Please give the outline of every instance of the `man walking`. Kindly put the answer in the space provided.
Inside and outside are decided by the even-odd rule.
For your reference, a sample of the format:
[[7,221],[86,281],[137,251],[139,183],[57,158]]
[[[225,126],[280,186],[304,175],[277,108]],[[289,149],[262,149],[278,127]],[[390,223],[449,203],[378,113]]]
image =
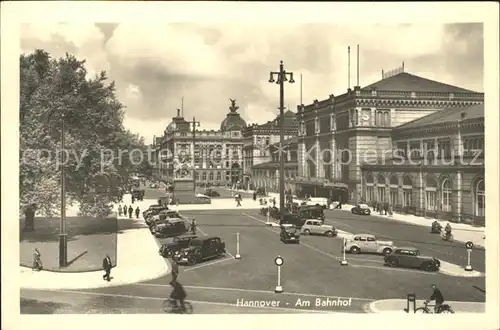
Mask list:
[[123,214],[126,218],[127,214],[127,210],[128,210],[126,205],[124,205],[123,208]]
[[130,220],[132,218],[133,210],[132,206],[129,206],[128,212]]
[[136,219],[139,219],[140,210],[138,206],[137,206],[135,210]]
[[118,214],[121,218],[122,215],[122,212],[123,210],[121,205],[119,205],[118,208]]
[[179,272],[179,268],[177,262],[175,260],[171,259],[171,277],[173,282],[176,282]]
[[35,271],[41,271],[43,267],[41,259],[41,255],[38,249],[39,248],[35,248],[33,256],[33,268],[31,268]]
[[111,279],[110,275],[112,266],[112,263],[110,258],[108,254],[106,254],[106,256],[103,260],[103,261],[102,265],[105,272],[105,273],[103,276],[103,280],[107,280],[109,282]]

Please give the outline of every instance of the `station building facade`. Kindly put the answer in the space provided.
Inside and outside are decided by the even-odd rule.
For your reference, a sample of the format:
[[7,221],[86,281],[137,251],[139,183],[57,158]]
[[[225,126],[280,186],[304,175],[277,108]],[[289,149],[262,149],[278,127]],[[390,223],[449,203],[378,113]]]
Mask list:
[[220,126],[220,130],[201,130],[195,129],[193,134],[193,124],[188,121],[181,115],[179,110],[165,129],[163,136],[154,138],[155,173],[159,179],[169,182],[175,179],[175,158],[181,153],[194,156],[195,182],[197,186],[216,185],[233,185],[242,180],[243,168],[243,132],[247,125],[238,112],[238,107],[233,103]]
[[[281,117],[279,114],[275,119],[263,124],[256,124],[248,125],[243,132],[243,162],[244,180],[245,188],[251,183],[257,182],[253,178],[253,168],[260,164],[272,162],[272,149],[270,146],[280,141],[280,133]],[[297,136],[298,126],[295,112],[289,110],[284,112],[284,135],[285,139],[290,139]]]
[[445,109],[453,109],[459,112],[466,107],[483,104],[484,94],[445,84],[407,73],[401,69],[379,81],[365,87],[356,86],[340,96],[331,95],[327,99],[320,101],[316,100],[311,104],[298,106],[297,119],[299,124],[298,139],[298,174],[296,181],[298,195],[308,195],[329,197],[346,202],[353,203],[361,201],[363,196],[363,172],[362,167],[365,155],[377,155],[392,149],[394,128]]
[[[252,167],[251,184],[255,187],[262,187],[271,192],[279,192],[280,164],[280,143],[271,144],[267,149],[272,158],[269,161],[260,163]],[[298,165],[297,150],[297,137],[285,140],[283,151],[285,159],[284,165],[285,190],[295,194],[296,185],[295,184],[295,180],[297,176]]]
[[370,204],[374,202],[387,202],[393,206],[395,211],[429,217],[484,226],[485,221],[484,130],[484,104],[462,108],[448,108],[394,128],[392,132],[392,154],[368,160],[361,166],[361,200]]

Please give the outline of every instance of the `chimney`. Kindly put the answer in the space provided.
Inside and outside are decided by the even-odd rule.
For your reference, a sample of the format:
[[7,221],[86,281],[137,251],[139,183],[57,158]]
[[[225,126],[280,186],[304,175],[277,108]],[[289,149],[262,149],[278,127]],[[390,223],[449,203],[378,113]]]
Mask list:
[[465,120],[466,116],[466,112],[464,111],[462,111],[461,114],[461,120]]

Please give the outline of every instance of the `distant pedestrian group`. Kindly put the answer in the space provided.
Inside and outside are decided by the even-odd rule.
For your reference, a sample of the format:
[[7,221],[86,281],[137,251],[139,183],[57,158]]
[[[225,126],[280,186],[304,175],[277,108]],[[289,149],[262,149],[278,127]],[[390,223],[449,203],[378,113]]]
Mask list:
[[[127,207],[125,204],[123,207],[120,204],[118,207],[118,214],[121,218],[122,215],[126,217],[128,216],[131,220],[132,216],[133,218],[134,210],[132,206]],[[135,210],[135,213],[136,219],[139,219],[140,211],[140,209],[138,205]]]

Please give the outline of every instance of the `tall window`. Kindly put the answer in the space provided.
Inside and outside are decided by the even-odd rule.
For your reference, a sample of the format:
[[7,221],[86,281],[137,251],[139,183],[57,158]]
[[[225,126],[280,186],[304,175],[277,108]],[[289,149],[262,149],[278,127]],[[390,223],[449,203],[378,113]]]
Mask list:
[[426,182],[426,209],[429,211],[434,211],[436,210],[437,200],[437,193],[436,195],[437,189],[437,185],[436,181],[432,178],[428,178]]
[[387,201],[386,196],[386,187],[385,178],[383,175],[379,175],[377,179],[377,192],[378,196],[377,197],[379,202],[385,202]]
[[221,179],[221,172],[217,172],[217,176],[216,177],[219,182]]
[[374,185],[373,176],[369,174],[366,179],[366,202],[375,201]]
[[445,179],[442,184],[441,197],[441,205],[442,211],[447,212],[451,212],[451,186],[450,181],[449,179]]
[[407,207],[412,206],[412,183],[411,179],[407,176],[405,176],[403,180],[403,207]]
[[417,158],[421,157],[422,154],[421,145],[420,141],[412,141],[414,142],[410,142],[410,148],[409,152],[411,157],[413,158]]
[[389,199],[390,197],[389,203],[392,205],[398,205],[398,179],[396,176],[392,176],[390,180],[390,190]]
[[476,186],[475,197],[475,215],[479,217],[484,217],[485,215],[485,189],[484,180],[480,180],[477,184]]
[[202,174],[202,180],[205,181],[207,180],[207,174],[208,173],[204,172]]
[[213,172],[210,172],[209,175],[209,180],[212,181],[214,179]]

